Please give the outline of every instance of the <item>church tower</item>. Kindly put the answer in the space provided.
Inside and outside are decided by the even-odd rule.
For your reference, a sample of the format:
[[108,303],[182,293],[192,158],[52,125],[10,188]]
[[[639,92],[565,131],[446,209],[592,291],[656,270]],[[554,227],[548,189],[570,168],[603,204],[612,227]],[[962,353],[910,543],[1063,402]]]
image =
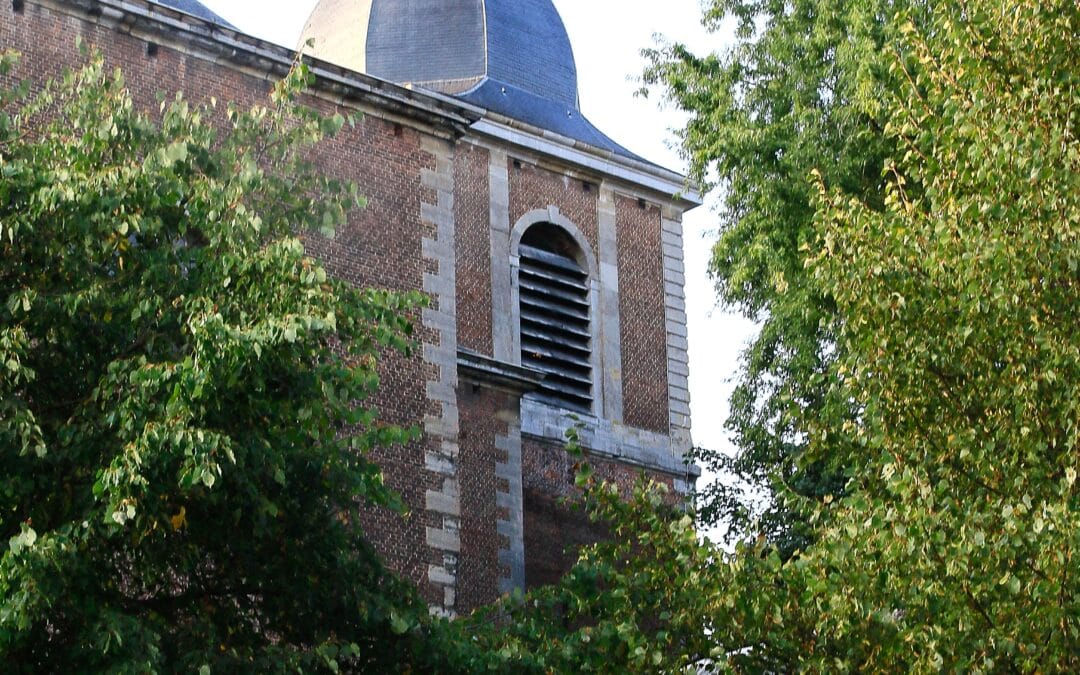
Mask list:
[[444,159],[453,176],[454,254],[443,262],[454,267],[453,360],[439,366],[456,372],[453,397],[442,404],[457,411],[428,430],[443,434],[448,453],[436,459],[452,464],[442,488],[429,495],[428,505],[448,505],[443,522],[458,535],[433,579],[454,579],[456,609],[467,609],[510,589],[554,581],[572,561],[574,547],[596,536],[584,519],[561,501],[573,494],[573,466],[563,449],[566,429],[578,419],[592,461],[608,477],[626,484],[642,469],[684,491],[696,474],[682,459],[690,446],[681,226],[681,211],[697,204],[680,177],[635,155],[599,131],[580,112],[576,62],[568,35],[552,0],[320,0],[300,38],[316,58],[414,90],[443,94],[474,109],[480,117],[455,141]]
[[[416,350],[411,356],[387,356],[378,407],[387,422],[421,427],[424,437],[408,446],[377,449],[372,456],[411,511],[408,518],[375,509],[362,525],[388,564],[416,584],[435,612],[453,615],[492,601],[502,592],[554,581],[573,563],[575,547],[599,535],[564,499],[575,497],[573,461],[563,449],[567,428],[580,424],[580,439],[599,475],[628,487],[642,471],[684,493],[699,472],[684,461],[690,440],[682,213],[701,202],[682,176],[640,158],[598,130],[580,112],[576,63],[568,35],[552,0],[320,0],[303,30],[316,80],[306,101],[324,112],[361,116],[318,147],[312,160],[328,175],[356,182],[368,200],[331,239],[306,235],[306,247],[333,274],[356,285],[422,292],[430,302],[416,318]],[[288,72],[296,53],[246,34],[194,0],[29,0],[0,7],[0,43],[22,52],[36,79],[44,80],[81,61],[75,37],[101,50],[108,64],[122,68],[136,104],[157,111],[158,95],[183,90],[190,101],[229,100],[243,106],[264,100],[268,86]]]

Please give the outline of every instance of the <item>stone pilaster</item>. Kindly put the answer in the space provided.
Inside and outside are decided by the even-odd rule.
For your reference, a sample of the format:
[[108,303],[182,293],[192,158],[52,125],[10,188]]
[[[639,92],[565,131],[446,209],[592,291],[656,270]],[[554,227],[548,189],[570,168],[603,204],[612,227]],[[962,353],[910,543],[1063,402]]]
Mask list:
[[684,287],[685,279],[682,216],[681,211],[667,205],[662,212],[662,243],[664,266],[665,306],[668,359],[668,373],[670,433],[673,450],[680,456],[692,447],[690,428],[690,398],[688,384],[688,362],[687,319]]
[[457,404],[457,343],[456,288],[453,150],[448,141],[427,137],[422,140],[422,149],[435,158],[435,168],[422,171],[421,185],[436,194],[435,203],[421,203],[422,221],[434,230],[435,238],[423,239],[423,258],[434,263],[435,271],[424,275],[424,291],[433,299],[432,306],[423,310],[423,325],[437,335],[433,344],[424,344],[423,359],[434,369],[435,377],[426,383],[427,397],[438,412],[426,416],[424,426],[429,445],[425,465],[438,487],[427,491],[425,504],[427,515],[426,543],[438,561],[429,564],[428,580],[436,589],[441,600],[431,607],[432,612],[447,616],[455,616],[457,584],[457,564],[461,549],[460,532],[461,504],[458,480],[458,448],[459,416]]
[[508,159],[506,151],[491,149],[490,153],[489,178],[490,212],[489,210],[492,299],[492,332],[493,358],[506,363],[516,363],[519,357],[515,352],[514,325],[506,319],[514,315],[515,309],[512,287],[512,273],[510,257],[510,239],[511,235]]
[[596,319],[599,323],[599,339],[602,392],[601,416],[613,422],[622,423],[623,417],[622,357],[619,289],[618,244],[615,192],[608,183],[600,186],[598,205],[599,244],[599,280],[600,284],[599,315]]
[[498,506],[507,510],[507,518],[498,520],[497,527],[499,534],[507,538],[507,546],[499,550],[499,561],[506,569],[508,574],[499,578],[499,593],[508,593],[516,589],[525,589],[524,506],[522,472],[522,447],[520,427],[520,419],[514,411],[517,418],[510,423],[506,436],[501,435],[496,438],[496,447],[506,453],[507,461],[496,464],[496,476],[506,481],[507,489],[504,493],[501,489],[496,496]]

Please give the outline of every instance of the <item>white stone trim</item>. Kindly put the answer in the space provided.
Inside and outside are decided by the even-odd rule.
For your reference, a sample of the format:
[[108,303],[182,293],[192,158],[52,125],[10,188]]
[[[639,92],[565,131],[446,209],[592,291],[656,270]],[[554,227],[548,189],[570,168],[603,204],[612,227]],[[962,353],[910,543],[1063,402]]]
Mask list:
[[492,346],[494,359],[509,363],[520,363],[520,355],[515,349],[516,336],[512,323],[503,319],[514,314],[517,300],[513,289],[510,247],[510,205],[508,156],[505,150],[489,149],[489,201],[492,309]]
[[506,435],[498,435],[495,440],[495,446],[506,453],[508,461],[496,463],[496,476],[507,481],[508,491],[498,491],[496,495],[497,505],[507,510],[507,518],[497,520],[497,532],[507,538],[507,547],[500,547],[498,554],[499,562],[507,568],[507,574],[501,575],[498,580],[499,593],[509,593],[516,589],[525,589],[524,510],[522,467],[522,450],[520,420],[513,420]]
[[690,409],[690,398],[688,386],[689,367],[687,335],[687,319],[684,288],[683,235],[681,212],[669,206],[662,209],[662,237],[666,325],[668,358],[669,424],[672,449],[680,458],[692,448]]
[[597,276],[598,266],[592,248],[584,234],[577,225],[563,215],[557,206],[550,206],[545,209],[535,209],[526,213],[517,220],[511,232],[511,241],[510,250],[511,258],[518,258],[520,242],[525,232],[533,225],[541,223],[550,223],[558,226],[566,231],[574,240],[585,258],[586,271],[591,278]]
[[602,416],[613,422],[619,423],[623,421],[624,406],[622,380],[621,322],[620,313],[617,220],[615,191],[609,182],[605,181],[600,185],[598,203],[599,275],[600,289],[598,323],[601,354],[602,406]]
[[[574,414],[581,426],[579,435],[580,443],[592,453],[598,456],[617,459],[624,464],[646,468],[675,478],[684,485],[691,484],[700,473],[700,468],[685,463],[682,452],[675,446],[675,438],[664,434],[617,424],[605,419],[584,415]],[[575,423],[569,412],[531,399],[522,399],[521,434],[553,442],[565,442],[565,431]]]
[[435,168],[421,171],[421,186],[436,191],[436,204],[421,203],[421,216],[424,223],[436,229],[436,239],[424,238],[422,244],[423,258],[437,264],[436,273],[424,273],[423,290],[436,301],[422,312],[422,325],[437,332],[437,343],[423,345],[424,362],[436,368],[436,379],[426,382],[427,399],[439,406],[440,414],[426,416],[424,423],[425,434],[431,446],[425,457],[426,468],[436,479],[440,489],[426,491],[425,510],[438,527],[427,526],[424,534],[428,548],[442,553],[442,565],[429,564],[428,582],[441,592],[442,602],[430,607],[433,613],[450,617],[455,616],[458,557],[460,553],[460,490],[457,478],[459,418],[456,389],[457,385],[456,262],[453,196],[454,180],[453,147],[448,141],[426,136],[421,139],[421,149],[435,158]]
[[666,199],[671,199],[676,196],[689,207],[700,205],[703,200],[697,188],[688,184],[686,178],[676,173],[644,161],[622,156],[570,138],[504,117],[490,111],[485,111],[485,117],[473,123],[471,129],[478,134],[493,138],[575,165],[647,190]]

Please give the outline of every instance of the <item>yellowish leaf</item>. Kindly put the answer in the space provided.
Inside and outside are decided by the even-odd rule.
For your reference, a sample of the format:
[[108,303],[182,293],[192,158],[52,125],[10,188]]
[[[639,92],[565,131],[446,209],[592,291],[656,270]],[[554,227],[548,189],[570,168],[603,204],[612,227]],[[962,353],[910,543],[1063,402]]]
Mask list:
[[186,507],[181,506],[179,511],[175,516],[170,517],[170,521],[174,530],[178,531],[187,525],[186,512]]

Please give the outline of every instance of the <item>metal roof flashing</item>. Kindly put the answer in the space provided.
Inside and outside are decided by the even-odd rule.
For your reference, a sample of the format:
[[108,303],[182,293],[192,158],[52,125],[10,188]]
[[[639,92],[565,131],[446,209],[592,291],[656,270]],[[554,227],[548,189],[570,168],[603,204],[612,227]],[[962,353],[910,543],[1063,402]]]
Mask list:
[[154,0],[156,3],[176,10],[208,21],[213,22],[228,28],[234,28],[231,24],[196,0]]

